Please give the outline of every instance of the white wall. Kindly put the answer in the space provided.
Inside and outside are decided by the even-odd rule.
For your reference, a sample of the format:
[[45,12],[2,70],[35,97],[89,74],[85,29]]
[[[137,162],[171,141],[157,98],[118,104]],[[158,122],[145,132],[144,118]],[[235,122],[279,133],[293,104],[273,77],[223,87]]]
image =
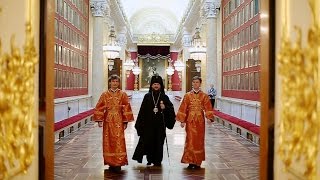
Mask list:
[[260,102],[256,101],[252,101],[240,99],[222,97],[218,97],[216,101],[216,109],[222,112],[241,119],[257,125],[260,126],[260,122],[261,118],[260,117],[260,111],[261,109]]
[[[88,110],[93,108],[92,103],[92,96],[74,96],[76,97],[72,97],[55,99],[54,111],[54,115],[55,123],[65,119],[76,115],[80,113]],[[70,109],[67,108],[69,107]]]

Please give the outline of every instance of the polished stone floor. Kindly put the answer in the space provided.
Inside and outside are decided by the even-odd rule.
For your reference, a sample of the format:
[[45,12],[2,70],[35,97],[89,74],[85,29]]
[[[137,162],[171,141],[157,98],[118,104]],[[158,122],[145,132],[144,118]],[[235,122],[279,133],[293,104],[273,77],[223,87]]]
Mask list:
[[[97,124],[90,122],[89,124],[78,131],[63,139],[55,143],[55,179],[72,180],[118,179],[129,180],[141,179],[148,180],[180,180],[184,179],[191,180],[198,180],[202,179],[215,180],[248,180],[259,179],[259,147],[244,139],[238,135],[218,124],[207,125],[206,130],[206,161],[203,162],[200,170],[187,170],[187,164],[180,163],[185,139],[185,131],[181,128],[179,123],[176,124],[173,130],[167,130],[168,139],[169,157],[165,146],[164,149],[164,159],[161,167],[146,166],[146,159],[141,165],[131,159],[138,140],[138,137],[134,128],[134,122],[129,124],[125,132],[129,165],[122,167],[122,171],[117,174],[113,173],[108,170],[108,166],[103,166],[102,149],[102,129],[97,126]],[[136,117],[144,94],[133,94],[131,102],[135,117]],[[172,99],[176,111],[178,109],[179,101]]]

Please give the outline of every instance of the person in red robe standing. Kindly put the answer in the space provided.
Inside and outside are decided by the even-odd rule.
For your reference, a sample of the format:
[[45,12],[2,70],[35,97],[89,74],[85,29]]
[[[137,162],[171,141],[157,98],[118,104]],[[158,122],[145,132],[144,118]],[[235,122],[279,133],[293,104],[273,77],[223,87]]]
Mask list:
[[204,144],[205,134],[205,118],[207,118],[208,123],[211,124],[213,120],[213,112],[211,103],[209,98],[207,94],[200,90],[200,88],[202,81],[201,77],[195,76],[192,81],[193,88],[190,92],[186,93],[182,101],[176,116],[177,121],[181,122],[181,127],[184,128],[185,126],[186,134],[186,139],[184,148],[184,152],[182,157],[181,162],[189,164],[188,169],[200,169],[201,164],[205,159],[205,148]]
[[116,75],[111,75],[108,81],[110,89],[102,93],[94,111],[93,120],[97,122],[99,127],[103,127],[103,151],[104,165],[109,165],[109,170],[116,172],[120,172],[121,167],[128,164],[126,148],[124,131],[127,127],[127,123],[133,121],[134,119],[130,103],[129,102],[127,94],[118,88],[120,84],[120,77]]

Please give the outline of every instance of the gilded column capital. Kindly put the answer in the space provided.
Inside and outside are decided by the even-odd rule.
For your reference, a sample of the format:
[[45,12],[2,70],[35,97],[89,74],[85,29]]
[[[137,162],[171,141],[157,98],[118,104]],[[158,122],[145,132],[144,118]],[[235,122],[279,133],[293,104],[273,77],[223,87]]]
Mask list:
[[202,10],[204,17],[209,18],[216,18],[220,11],[220,7],[221,3],[220,1],[212,0],[206,0],[203,5]]
[[91,11],[93,16],[98,17],[110,16],[110,9],[107,1],[105,0],[92,0],[90,1],[90,5]]

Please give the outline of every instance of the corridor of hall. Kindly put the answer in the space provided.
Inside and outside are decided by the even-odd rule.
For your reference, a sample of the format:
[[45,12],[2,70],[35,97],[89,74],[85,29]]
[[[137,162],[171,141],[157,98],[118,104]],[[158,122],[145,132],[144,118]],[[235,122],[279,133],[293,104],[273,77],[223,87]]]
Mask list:
[[[54,179],[72,180],[89,179],[146,179],[160,179],[167,180],[172,179],[176,180],[185,179],[208,179],[212,180],[216,179],[229,180],[244,180],[259,179],[259,147],[218,123],[214,123],[210,125],[206,124],[206,137],[205,141],[206,155],[206,161],[203,162],[200,170],[187,170],[187,164],[180,163],[183,151],[185,136],[185,130],[180,127],[180,123],[177,122],[172,130],[167,130],[169,155],[165,143],[164,150],[164,158],[162,163],[162,167],[147,166],[145,157],[142,165],[131,159],[138,141],[138,137],[134,127],[135,122],[129,123],[128,127],[125,132],[127,150],[129,165],[122,167],[121,173],[116,174],[109,171],[107,166],[103,166],[102,147],[102,128],[99,128],[95,122],[89,122],[86,126],[55,143],[55,160]],[[131,103],[135,119],[138,113],[144,93],[137,93],[132,95]],[[179,105],[179,101],[175,100],[171,94],[169,96],[177,112]]]

